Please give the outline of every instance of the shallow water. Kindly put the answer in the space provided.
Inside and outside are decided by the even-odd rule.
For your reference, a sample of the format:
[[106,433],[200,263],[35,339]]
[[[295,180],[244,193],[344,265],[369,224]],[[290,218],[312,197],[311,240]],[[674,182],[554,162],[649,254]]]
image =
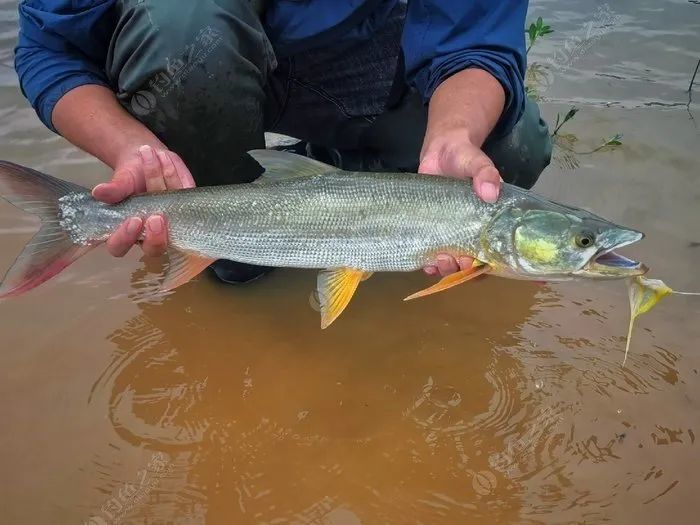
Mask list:
[[[203,276],[158,304],[133,301],[134,292],[159,271],[159,264],[143,265],[136,253],[117,261],[98,249],[46,285],[16,300],[0,302],[0,421],[0,511],[3,523],[312,523],[340,525],[362,523],[625,523],[694,522],[698,510],[700,385],[700,300],[673,296],[639,321],[627,366],[621,367],[628,313],[626,291],[621,283],[536,284],[487,278],[420,301],[402,303],[401,298],[426,284],[424,275],[377,275],[362,285],[349,309],[331,329],[320,332],[311,289],[316,281],[312,272],[284,270],[245,288],[221,286]],[[541,93],[543,112],[550,122],[573,103],[582,110],[561,132],[577,134],[579,150],[592,149],[611,134],[624,133],[624,147],[569,159],[560,152],[537,186],[539,193],[587,208],[648,233],[646,240],[626,252],[650,265],[653,274],[679,289],[700,290],[700,187],[697,182],[700,106],[688,103],[687,85],[700,53],[700,4],[682,1],[611,2],[612,13],[594,12],[590,2],[533,1],[529,18],[544,16],[556,32],[534,46],[530,60],[550,64]],[[105,168],[43,129],[17,90],[13,70],[0,65],[0,156],[91,187],[109,174]],[[0,204],[0,268],[8,267],[35,227],[33,219],[4,204]],[[9,63],[15,34],[15,1],[0,1],[0,62]],[[566,54],[567,65],[549,60],[568,43],[584,51]]]

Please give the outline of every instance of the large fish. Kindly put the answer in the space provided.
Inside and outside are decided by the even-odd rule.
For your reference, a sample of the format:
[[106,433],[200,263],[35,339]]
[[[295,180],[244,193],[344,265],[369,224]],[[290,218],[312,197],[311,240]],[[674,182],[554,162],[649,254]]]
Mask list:
[[336,319],[348,304],[360,281],[375,271],[413,271],[435,262],[437,253],[475,257],[475,266],[443,278],[436,284],[407,298],[421,297],[453,286],[484,273],[519,279],[546,280],[623,278],[646,273],[646,266],[617,254],[613,250],[640,240],[644,234],[622,227],[582,210],[558,204],[513,186],[504,185],[497,203],[485,203],[475,196],[469,180],[413,174],[345,172],[306,157],[269,150],[250,151],[266,172],[252,184],[200,188],[136,195],[114,206],[95,201],[87,189],[8,162],[0,162],[0,194],[14,205],[41,218],[41,229],[27,245],[0,285],[0,297],[15,296],[40,285],[97,245],[105,241],[125,218],[160,213],[167,217],[170,263],[161,289],[168,290],[187,282],[218,258],[268,266],[322,269],[317,280],[323,329]]

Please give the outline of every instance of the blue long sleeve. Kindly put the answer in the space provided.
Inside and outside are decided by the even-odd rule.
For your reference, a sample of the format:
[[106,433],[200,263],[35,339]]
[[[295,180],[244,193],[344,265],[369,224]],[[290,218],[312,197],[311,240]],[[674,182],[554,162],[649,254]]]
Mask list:
[[[416,86],[427,101],[441,81],[457,71],[470,67],[478,67],[487,70],[501,82],[506,93],[506,106],[495,132],[506,133],[520,118],[525,98],[523,80],[525,69],[524,27],[528,0],[410,0],[402,44],[406,61],[407,77],[410,83]],[[115,0],[23,0],[20,5],[20,31],[15,62],[22,90],[45,124],[53,130],[51,117],[55,104],[67,91],[84,84],[109,85],[103,69],[111,35],[115,25],[113,7]],[[291,11],[312,8],[305,3],[286,7]],[[314,27],[315,32],[322,33],[323,28]],[[329,19],[325,25],[333,25]]]
[[487,71],[500,81],[506,93],[505,107],[494,133],[500,135],[509,132],[522,115],[525,100],[524,83],[526,60],[524,28],[528,2],[524,0],[410,0],[408,4],[408,11],[402,42],[405,57],[407,79],[410,84],[415,86],[427,102],[440,83],[452,74],[469,67],[476,67]]
[[23,0],[19,7],[20,32],[15,53],[15,66],[22,91],[45,125],[55,131],[51,119],[54,106],[65,93],[76,87],[86,84],[108,85],[103,68],[109,40],[113,0],[44,0]]

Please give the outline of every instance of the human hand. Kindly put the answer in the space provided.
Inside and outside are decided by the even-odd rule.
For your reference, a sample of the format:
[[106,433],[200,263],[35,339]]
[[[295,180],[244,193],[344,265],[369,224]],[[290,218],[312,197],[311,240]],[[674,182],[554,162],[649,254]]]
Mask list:
[[[127,155],[117,163],[112,179],[108,182],[97,185],[92,192],[93,198],[109,204],[115,204],[133,195],[141,193],[189,188],[196,186],[189,170],[177,154],[164,148],[159,150],[145,144],[134,152]],[[138,217],[132,217],[124,221],[110,236],[106,243],[109,253],[116,257],[122,257],[138,242],[145,229],[142,246],[144,253],[148,256],[160,256],[166,251],[168,241],[166,220],[162,215],[151,215],[145,219]]]
[[[421,153],[420,173],[449,176],[459,178],[472,178],[475,193],[483,200],[491,203],[497,200],[502,182],[499,172],[486,154],[479,147],[474,145],[470,139],[468,130],[456,129],[449,132],[444,133],[425,144]],[[471,269],[473,262],[473,257],[462,256],[457,259],[448,254],[439,254],[435,264],[423,268],[427,274],[444,276],[462,270]]]

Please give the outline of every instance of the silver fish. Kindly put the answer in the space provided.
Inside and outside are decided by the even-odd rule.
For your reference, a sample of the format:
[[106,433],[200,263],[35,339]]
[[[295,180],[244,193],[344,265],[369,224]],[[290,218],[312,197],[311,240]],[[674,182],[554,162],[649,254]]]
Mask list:
[[8,162],[0,162],[0,195],[19,208],[42,217],[42,226],[9,271],[0,287],[0,297],[18,295],[46,281],[95,246],[103,242],[128,217],[161,213],[167,218],[170,263],[162,289],[171,289],[188,281],[217,258],[268,266],[322,269],[318,281],[323,327],[328,326],[346,307],[361,280],[376,271],[413,271],[433,263],[438,253],[476,258],[475,266],[442,279],[439,283],[408,298],[415,298],[440,291],[484,273],[519,279],[545,280],[621,278],[644,274],[647,267],[612,251],[641,239],[642,233],[616,225],[589,212],[555,203],[536,194],[505,184],[497,203],[485,203],[476,196],[469,180],[414,174],[347,172],[305,157],[271,150],[250,151],[266,172],[252,184],[209,187],[136,195],[114,206],[95,201],[87,189]]

